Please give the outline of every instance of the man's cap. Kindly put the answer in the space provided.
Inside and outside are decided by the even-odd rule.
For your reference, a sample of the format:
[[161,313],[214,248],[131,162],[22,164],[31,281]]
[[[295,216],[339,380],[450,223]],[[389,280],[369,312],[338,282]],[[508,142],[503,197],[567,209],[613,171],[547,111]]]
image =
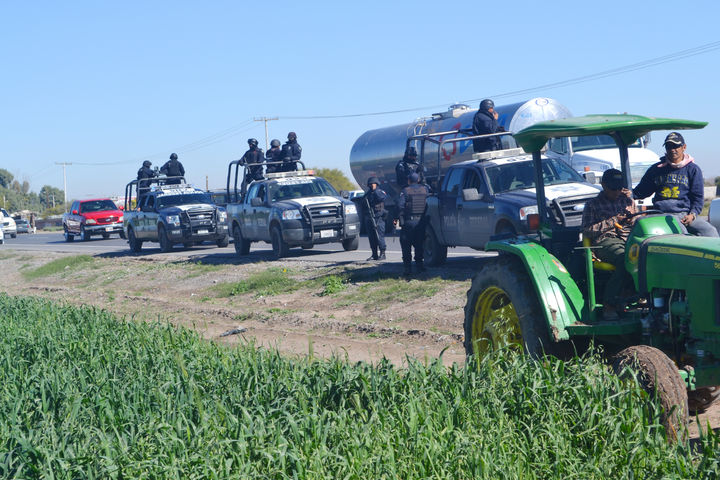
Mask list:
[[622,189],[623,185],[623,176],[621,171],[616,169],[608,169],[603,173],[601,183],[611,190],[618,190]]
[[676,145],[681,145],[679,146],[685,145],[684,139],[682,135],[680,133],[676,132],[672,132],[666,136],[663,146],[669,143]]
[[411,173],[408,177],[409,182],[413,183],[417,183],[419,180],[419,175],[416,173]]

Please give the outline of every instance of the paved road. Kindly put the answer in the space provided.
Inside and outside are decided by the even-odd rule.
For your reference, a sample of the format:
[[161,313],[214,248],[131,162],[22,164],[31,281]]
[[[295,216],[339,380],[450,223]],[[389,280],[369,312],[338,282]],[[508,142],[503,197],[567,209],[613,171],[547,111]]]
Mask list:
[[[126,241],[114,236],[109,239],[95,238],[86,242],[80,241],[66,242],[62,233],[39,233],[34,235],[20,234],[15,239],[7,238],[5,244],[0,247],[0,251],[11,249],[30,251],[42,251],[64,253],[119,256],[132,255]],[[312,250],[291,249],[287,261],[301,260],[308,261],[335,262],[339,263],[365,261],[371,254],[367,237],[363,236],[360,240],[359,250],[345,252],[340,244],[332,244],[316,245]],[[225,248],[219,248],[210,242],[187,249],[177,245],[172,253],[164,254],[179,257],[209,257],[219,260],[223,258],[237,259],[233,244]],[[448,263],[462,262],[470,259],[494,255],[463,247],[448,249]],[[247,257],[248,261],[265,261],[271,259],[271,246],[263,242],[252,244],[250,253]],[[398,236],[386,237],[388,262],[401,262],[401,250]],[[162,254],[158,243],[144,243],[141,255]]]

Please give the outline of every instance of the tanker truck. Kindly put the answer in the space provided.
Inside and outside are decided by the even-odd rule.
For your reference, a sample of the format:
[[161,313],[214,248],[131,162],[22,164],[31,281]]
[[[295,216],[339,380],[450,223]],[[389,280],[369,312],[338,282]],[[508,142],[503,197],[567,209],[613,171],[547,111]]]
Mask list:
[[[451,165],[475,158],[471,140],[459,140],[472,135],[472,121],[477,110],[463,104],[453,104],[445,111],[405,124],[370,130],[362,134],[355,142],[350,153],[350,165],[353,176],[359,185],[365,186],[369,176],[377,176],[381,182],[380,187],[388,193],[391,199],[386,205],[393,215],[394,203],[401,189],[396,182],[395,167],[402,158],[407,145],[413,145],[419,153],[419,162],[424,166],[426,182],[437,192],[444,175]],[[570,137],[551,140],[551,149],[547,149],[547,156],[564,161],[591,181],[599,179],[603,171],[612,168],[619,168],[620,160],[614,142],[608,135],[585,137]],[[570,110],[555,99],[539,97],[522,102],[494,107],[498,117],[498,124],[508,132],[515,133],[538,122],[572,117]],[[658,156],[645,147],[650,136],[646,136],[638,140],[629,150],[629,159],[633,177],[633,184],[637,182],[647,168],[659,160]],[[503,149],[511,149],[517,146],[511,135],[500,136]]]

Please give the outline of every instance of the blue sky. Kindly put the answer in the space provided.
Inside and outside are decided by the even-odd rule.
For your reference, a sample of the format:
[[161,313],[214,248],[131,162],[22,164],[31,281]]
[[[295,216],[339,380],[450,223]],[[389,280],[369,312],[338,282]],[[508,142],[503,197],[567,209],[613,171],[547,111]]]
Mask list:
[[[494,96],[600,72],[719,41],[720,4],[712,1],[679,2],[530,2],[510,2],[298,2],[154,1],[1,2],[0,7],[0,56],[3,66],[0,78],[0,165],[37,192],[45,184],[63,188],[62,168],[54,162],[73,162],[67,169],[68,197],[120,195],[145,158],[160,166],[176,150],[192,182],[204,188],[207,175],[210,188],[224,187],[228,161],[241,157],[251,136],[265,142],[263,122],[252,122],[253,117],[280,117],[269,123],[270,137],[285,140],[288,131],[297,131],[307,166],[339,168],[351,177],[348,158],[353,143],[365,130],[409,122],[459,101]],[[720,48],[664,64],[579,84],[496,98],[496,104],[513,103],[541,95],[559,100],[576,115],[621,112],[709,121],[705,130],[686,132],[687,147],[707,176],[720,175],[720,95],[717,80],[720,76]],[[288,117],[353,114],[425,107],[438,106],[404,113],[343,119],[292,119]],[[659,152],[664,134],[656,133],[650,147]]]

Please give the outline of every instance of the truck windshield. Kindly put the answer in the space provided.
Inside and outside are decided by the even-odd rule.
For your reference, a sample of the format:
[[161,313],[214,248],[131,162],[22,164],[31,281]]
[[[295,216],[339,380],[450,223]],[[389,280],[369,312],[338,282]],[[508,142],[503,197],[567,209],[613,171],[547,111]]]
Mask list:
[[[573,152],[576,152],[589,150],[600,149],[617,148],[617,145],[614,139],[608,135],[589,135],[591,136],[570,137],[572,145]],[[630,147],[643,147],[639,138],[633,143],[627,146]]]
[[[522,161],[520,162],[511,162],[495,166],[489,167],[486,170],[488,176],[494,193],[506,192],[516,190],[535,188],[534,169],[532,161]],[[545,157],[542,161],[543,177],[545,185],[552,185],[585,181],[578,173],[562,161]]]
[[106,200],[102,200],[83,202],[80,205],[80,213],[85,213],[102,211],[115,210],[119,209],[111,200],[107,199]]
[[173,206],[195,204],[208,204],[212,203],[211,199],[209,194],[201,192],[196,193],[179,195],[169,195],[159,196],[157,200],[157,208],[163,208]]
[[269,186],[270,196],[272,202],[304,197],[331,196],[338,196],[337,192],[326,180],[317,178],[305,178],[301,179],[293,179],[292,181],[280,183],[274,183]]
[[651,166],[655,164],[654,162],[650,163],[639,163],[630,165],[631,177],[633,186],[639,183],[645,173]]

